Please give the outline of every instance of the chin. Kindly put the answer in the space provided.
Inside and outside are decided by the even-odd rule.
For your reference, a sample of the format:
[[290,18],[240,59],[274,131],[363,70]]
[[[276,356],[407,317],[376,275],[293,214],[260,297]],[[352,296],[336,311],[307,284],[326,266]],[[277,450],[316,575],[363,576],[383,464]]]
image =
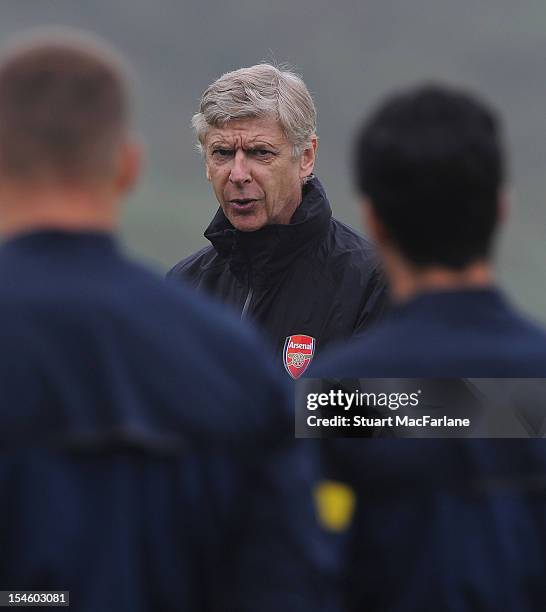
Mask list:
[[258,230],[265,226],[263,225],[257,224],[253,225],[245,224],[233,224],[235,228],[239,231],[244,232],[253,232]]
[[242,232],[251,232],[256,231],[262,228],[266,223],[254,218],[245,219],[240,217],[229,219],[232,225],[238,230]]

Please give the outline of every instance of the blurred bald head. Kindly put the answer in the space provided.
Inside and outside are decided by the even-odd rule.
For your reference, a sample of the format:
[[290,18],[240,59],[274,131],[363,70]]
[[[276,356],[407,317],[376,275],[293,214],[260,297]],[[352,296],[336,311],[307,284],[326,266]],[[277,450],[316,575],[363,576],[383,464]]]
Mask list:
[[117,171],[117,162],[120,150],[127,136],[129,120],[129,105],[126,73],[122,61],[107,44],[86,34],[68,30],[30,32],[19,38],[0,55],[0,179],[31,184],[46,184],[80,186],[107,180]]

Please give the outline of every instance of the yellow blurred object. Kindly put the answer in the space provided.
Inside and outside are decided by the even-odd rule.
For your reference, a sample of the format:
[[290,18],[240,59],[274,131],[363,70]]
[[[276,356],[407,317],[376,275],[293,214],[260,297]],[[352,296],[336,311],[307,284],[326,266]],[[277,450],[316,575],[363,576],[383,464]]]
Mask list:
[[345,531],[350,525],[352,520],[355,508],[356,502],[355,494],[351,487],[343,483],[335,481],[322,481],[314,488],[314,496],[318,519],[322,527],[328,531],[337,532]]

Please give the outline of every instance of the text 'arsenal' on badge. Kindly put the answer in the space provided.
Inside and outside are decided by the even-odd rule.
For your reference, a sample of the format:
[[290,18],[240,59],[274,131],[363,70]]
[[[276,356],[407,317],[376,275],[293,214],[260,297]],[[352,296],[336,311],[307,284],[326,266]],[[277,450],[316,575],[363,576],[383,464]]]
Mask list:
[[286,370],[293,379],[297,379],[302,376],[308,367],[314,355],[316,342],[314,338],[308,335],[301,334],[297,334],[286,337],[283,353],[283,361]]

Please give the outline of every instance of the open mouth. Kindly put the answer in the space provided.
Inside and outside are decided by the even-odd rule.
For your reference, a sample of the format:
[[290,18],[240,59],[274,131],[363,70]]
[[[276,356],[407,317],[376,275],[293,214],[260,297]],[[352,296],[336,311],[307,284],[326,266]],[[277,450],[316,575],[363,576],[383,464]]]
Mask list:
[[252,204],[256,203],[258,200],[250,198],[237,198],[239,199],[234,199],[230,200],[230,204],[236,208],[241,210],[249,208],[253,205]]
[[256,199],[244,198],[240,199],[233,199],[229,202],[238,206],[247,206],[257,201]]

